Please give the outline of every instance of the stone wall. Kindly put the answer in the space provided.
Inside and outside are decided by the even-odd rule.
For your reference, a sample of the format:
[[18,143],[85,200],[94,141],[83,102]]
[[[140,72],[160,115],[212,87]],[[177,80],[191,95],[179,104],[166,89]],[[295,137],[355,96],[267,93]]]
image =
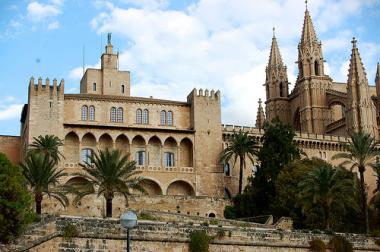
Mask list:
[[2,135],[4,136],[0,136],[0,152],[5,154],[8,158],[13,164],[18,164],[20,161],[20,137],[18,136],[6,136]]
[[[145,221],[139,221],[138,225],[135,229],[131,230],[132,246],[132,251],[177,251],[188,251],[189,234],[193,231],[202,229],[206,231],[208,235],[215,237],[210,244],[210,251],[289,251],[294,252],[309,251],[309,241],[317,238],[322,239],[326,244],[332,237],[325,234],[316,234],[264,229],[260,228],[225,226],[220,227],[216,226],[203,227],[198,225]],[[41,231],[37,229],[35,237],[31,231],[28,232],[29,242],[25,242],[25,237],[20,238],[17,242],[18,246],[12,245],[0,248],[4,251],[97,251],[126,251],[126,232],[121,227],[118,219],[81,218],[69,216],[64,217],[57,217],[53,222],[49,222],[45,225],[50,225],[50,231],[38,236]],[[353,245],[355,251],[380,251],[380,247],[376,245],[374,239],[361,235],[346,234],[344,235]],[[64,235],[64,230],[69,224],[74,226],[78,232],[74,237],[69,237]],[[55,229],[51,226],[55,223]]]

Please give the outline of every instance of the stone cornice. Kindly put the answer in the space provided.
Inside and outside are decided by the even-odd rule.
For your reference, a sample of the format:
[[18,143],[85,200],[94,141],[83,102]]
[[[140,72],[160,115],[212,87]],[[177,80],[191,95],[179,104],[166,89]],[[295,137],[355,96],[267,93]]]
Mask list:
[[195,133],[196,131],[192,129],[183,129],[169,128],[149,127],[128,126],[124,125],[93,125],[78,123],[63,123],[64,127],[80,128],[97,129],[108,129],[125,130],[129,130],[150,131],[166,132],[187,133]]
[[116,96],[108,95],[88,94],[65,94],[64,97],[65,100],[86,100],[101,101],[114,102],[135,103],[142,103],[166,105],[185,106],[190,106],[190,104],[186,102],[175,101],[159,99],[148,98],[140,97],[134,97]]

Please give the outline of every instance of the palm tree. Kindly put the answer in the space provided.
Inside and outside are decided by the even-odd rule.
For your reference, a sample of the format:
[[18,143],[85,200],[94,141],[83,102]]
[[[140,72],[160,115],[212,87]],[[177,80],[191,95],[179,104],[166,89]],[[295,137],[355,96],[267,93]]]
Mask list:
[[43,198],[45,194],[57,200],[65,207],[69,204],[68,200],[62,187],[57,186],[59,178],[67,175],[61,170],[57,170],[55,160],[50,160],[48,156],[37,152],[29,154],[24,161],[24,163],[20,164],[23,174],[31,188],[34,194],[36,211],[37,214],[41,214],[41,205]]
[[299,203],[302,208],[302,212],[305,213],[312,209],[316,206],[320,206],[322,208],[324,215],[324,222],[327,230],[330,230],[332,222],[333,212],[343,212],[350,207],[355,207],[355,190],[353,178],[345,175],[342,168],[333,169],[330,165],[326,164],[306,174],[302,181],[298,183],[299,192],[298,197]]
[[238,158],[240,163],[239,178],[239,194],[243,193],[242,192],[243,174],[243,170],[246,166],[245,159],[247,157],[251,160],[252,164],[254,162],[254,158],[257,154],[258,145],[254,139],[248,136],[248,132],[243,132],[240,130],[238,134],[234,134],[231,144],[229,144],[227,148],[222,151],[220,159],[221,163],[228,163],[233,157],[234,161],[234,167]]
[[376,167],[376,158],[379,154],[379,153],[376,147],[376,140],[367,133],[361,132],[351,134],[351,139],[345,147],[346,152],[334,155],[332,159],[337,159],[341,158],[346,160],[340,164],[343,166],[350,165],[351,170],[357,168],[359,172],[360,178],[360,191],[361,197],[362,211],[364,215],[365,223],[365,227],[366,233],[369,233],[368,211],[367,202],[367,198],[366,187],[364,179],[364,173],[367,166],[374,168]]
[[60,159],[62,156],[64,158],[63,154],[59,151],[59,147],[63,146],[63,143],[61,139],[60,139],[56,136],[52,135],[48,135],[42,136],[41,135],[37,137],[32,138],[34,139],[33,143],[28,146],[32,149],[30,149],[29,153],[38,152],[43,153],[48,156],[57,163],[61,160]]
[[81,165],[88,174],[75,174],[78,176],[88,180],[90,184],[83,186],[77,185],[77,195],[73,202],[76,202],[85,196],[90,194],[95,193],[95,185],[97,188],[97,194],[98,196],[102,195],[106,200],[106,217],[112,217],[112,202],[115,194],[122,194],[126,200],[126,204],[128,207],[128,198],[131,194],[130,189],[135,189],[142,192],[145,192],[140,183],[143,178],[135,176],[141,172],[136,170],[136,161],[128,161],[128,155],[122,155],[119,150],[99,150],[99,154],[94,153],[94,155],[90,156],[88,161]]

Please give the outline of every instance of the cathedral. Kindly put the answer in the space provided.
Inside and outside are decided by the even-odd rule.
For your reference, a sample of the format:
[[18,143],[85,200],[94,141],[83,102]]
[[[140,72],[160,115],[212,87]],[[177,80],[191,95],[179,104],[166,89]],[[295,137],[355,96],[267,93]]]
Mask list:
[[[15,163],[22,160],[34,137],[48,134],[58,136],[64,144],[61,150],[65,158],[58,164],[68,175],[60,183],[87,182],[73,174],[83,172],[80,164],[99,149],[115,148],[129,155],[130,160],[134,160],[144,179],[142,183],[148,195],[136,195],[130,199],[130,207],[214,217],[222,217],[224,207],[231,203],[230,199],[238,192],[238,163],[220,164],[219,159],[221,151],[227,146],[237,131],[246,131],[259,142],[262,136],[264,122],[277,117],[283,122],[292,125],[296,132],[295,141],[309,157],[317,157],[336,164],[330,159],[333,155],[342,151],[350,133],[360,131],[368,132],[378,140],[378,121],[380,106],[380,65],[377,66],[376,87],[369,86],[364,66],[360,57],[357,40],[353,39],[347,83],[336,83],[325,72],[322,44],[317,37],[309,12],[306,8],[301,37],[298,47],[298,76],[293,90],[289,90],[287,69],[282,60],[277,38],[273,35],[265,83],[266,93],[265,110],[260,99],[259,103],[256,124],[250,127],[221,124],[221,92],[212,90],[193,90],[184,101],[178,101],[130,96],[130,71],[119,70],[119,55],[114,52],[110,34],[101,59],[101,69],[87,69],[80,82],[80,94],[65,94],[65,81],[35,79],[31,78],[29,84],[28,102],[22,110],[20,136],[0,136],[0,151],[6,153]],[[43,212],[95,216],[104,216],[105,200],[94,195],[83,199],[77,204],[64,208],[51,199],[43,200]],[[126,207],[122,198],[115,197],[114,212],[118,216]],[[365,174],[370,194],[376,182],[373,172],[369,170]],[[253,174],[255,164],[247,160],[247,167],[244,171],[244,181]]]

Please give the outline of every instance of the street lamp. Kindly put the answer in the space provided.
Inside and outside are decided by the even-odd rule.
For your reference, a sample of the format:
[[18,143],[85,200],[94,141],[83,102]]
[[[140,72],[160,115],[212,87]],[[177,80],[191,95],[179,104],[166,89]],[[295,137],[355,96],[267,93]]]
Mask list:
[[137,224],[137,218],[136,214],[132,211],[127,211],[121,215],[120,220],[122,227],[126,229],[127,231],[127,252],[130,252],[130,238],[129,229],[134,228]]

